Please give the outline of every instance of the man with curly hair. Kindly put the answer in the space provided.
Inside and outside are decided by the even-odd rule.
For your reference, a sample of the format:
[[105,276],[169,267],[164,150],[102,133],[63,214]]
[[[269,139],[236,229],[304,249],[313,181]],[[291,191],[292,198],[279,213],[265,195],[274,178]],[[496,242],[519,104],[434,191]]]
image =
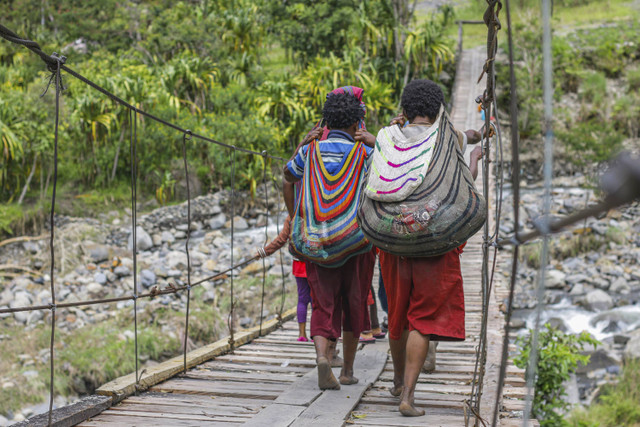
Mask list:
[[[464,315],[464,296],[460,263],[463,245],[443,255],[432,257],[403,257],[380,251],[381,274],[388,298],[388,327],[394,371],[394,385],[390,391],[392,395],[400,397],[399,411],[406,416],[423,416],[425,411],[415,407],[414,394],[419,374],[425,367],[425,361],[430,348],[430,341],[459,341],[465,339]],[[401,99],[402,114],[392,120],[391,125],[400,125],[403,133],[407,139],[423,134],[434,124],[444,103],[444,94],[437,84],[429,80],[414,80],[404,88]],[[459,147],[464,154],[467,143],[474,144],[480,141],[481,135],[478,131],[469,130],[465,132],[457,131]],[[474,180],[478,174],[477,164],[483,153],[479,146],[471,154],[469,167]],[[375,144],[376,137],[365,131],[360,131],[356,137]],[[435,360],[435,347],[432,345],[432,356]]]
[[[364,330],[369,329],[365,312],[368,292],[372,281],[375,256],[373,250],[349,257],[341,267],[329,268],[307,261],[307,278],[313,294],[313,307],[310,330],[316,348],[318,372],[318,384],[320,389],[340,389],[340,384],[346,385],[358,383],[358,379],[354,376],[353,367],[360,333]],[[340,93],[334,92],[328,95],[323,111],[323,117],[329,131],[326,139],[318,142],[319,151],[326,173],[333,175],[338,172],[347,154],[354,148],[356,133],[364,117],[365,112],[359,99],[347,91]],[[290,184],[303,178],[309,150],[309,141],[320,136],[322,130],[318,128],[310,133],[309,137],[300,144],[293,156],[284,169],[285,180]],[[343,332],[343,365],[338,381],[333,375],[330,362],[332,356],[331,349],[341,334],[341,325]],[[285,191],[285,203],[292,219],[295,213],[293,193]],[[372,152],[372,143],[365,147],[367,158]]]

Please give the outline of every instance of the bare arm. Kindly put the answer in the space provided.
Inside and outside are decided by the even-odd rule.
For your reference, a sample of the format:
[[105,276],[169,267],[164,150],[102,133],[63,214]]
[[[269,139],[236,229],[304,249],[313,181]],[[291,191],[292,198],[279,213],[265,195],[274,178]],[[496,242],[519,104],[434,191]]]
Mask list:
[[470,154],[470,159],[469,168],[474,181],[476,180],[478,173],[478,163],[479,161],[482,157],[482,147],[480,146],[476,146],[472,151]]
[[[295,188],[293,183],[287,180],[283,181],[283,195],[286,207],[290,218],[292,218],[294,214],[295,208],[294,204],[295,202]],[[294,178],[288,170],[286,172]]]

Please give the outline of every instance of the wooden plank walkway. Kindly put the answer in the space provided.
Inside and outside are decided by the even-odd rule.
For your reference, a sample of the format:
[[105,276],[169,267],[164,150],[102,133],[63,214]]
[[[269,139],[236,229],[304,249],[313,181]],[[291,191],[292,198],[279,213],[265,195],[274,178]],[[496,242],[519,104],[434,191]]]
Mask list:
[[[80,426],[206,426],[240,424],[255,426],[339,426],[346,423],[358,426],[444,426],[459,427],[465,425],[465,402],[470,396],[482,315],[481,290],[482,234],[478,233],[468,243],[462,256],[466,312],[466,341],[459,343],[440,343],[437,350],[437,368],[432,374],[421,374],[416,392],[416,404],[426,409],[426,416],[413,418],[403,417],[397,410],[399,400],[389,394],[393,374],[387,340],[383,339],[359,349],[356,359],[355,374],[361,381],[355,385],[342,387],[340,391],[322,391],[317,388],[317,372],[315,368],[315,353],[312,343],[297,343],[297,323],[293,320],[284,323],[283,327],[236,349],[234,354],[224,354],[154,386],[138,396],[131,396]],[[463,130],[481,127],[474,98],[482,92],[482,86],[475,83],[483,62],[481,49],[465,50],[459,64],[452,117],[455,126]],[[496,389],[502,342],[503,319],[497,308],[507,289],[498,273],[489,311],[488,356],[480,416],[490,421],[496,396]],[[518,426],[524,405],[525,386],[522,370],[509,366],[503,394],[500,421],[501,426]],[[482,188],[481,172],[476,183]]]

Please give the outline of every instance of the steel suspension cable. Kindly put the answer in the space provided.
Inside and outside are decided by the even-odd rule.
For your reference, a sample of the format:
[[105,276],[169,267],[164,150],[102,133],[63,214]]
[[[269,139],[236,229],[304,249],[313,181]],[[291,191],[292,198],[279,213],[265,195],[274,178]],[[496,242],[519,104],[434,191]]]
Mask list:
[[[234,255],[234,232],[235,210],[235,178],[236,156],[236,150],[234,149],[231,154],[232,158],[231,185],[231,256],[230,263],[233,267]],[[235,348],[234,331],[234,310],[235,306],[234,297],[234,271],[232,267],[230,273],[230,308],[228,320],[229,336],[228,342],[230,347],[230,352],[233,353]]]
[[[266,216],[265,223],[265,239],[264,246],[266,246],[268,242],[268,230],[269,214],[268,195],[268,191],[266,161],[267,152],[263,150],[263,183],[265,194],[265,212]],[[264,313],[265,283],[266,285],[266,256],[262,256],[262,281],[261,304],[260,312],[259,329],[259,336],[262,336],[262,328]]]
[[137,162],[137,114],[134,110],[129,110],[130,138],[131,184],[131,218],[132,232],[131,230],[132,244],[133,272],[133,303],[134,325],[134,350],[135,366],[136,392],[138,388],[140,379],[139,370],[138,329],[137,314],[138,285],[137,278]]
[[58,166],[58,148],[59,122],[61,83],[61,75],[60,70],[61,66],[64,61],[63,57],[59,58],[56,57],[56,67],[53,74],[55,82],[56,93],[55,98],[55,116],[54,139],[54,157],[53,161],[54,165],[53,182],[50,215],[50,239],[49,243],[51,264],[50,269],[50,276],[51,302],[49,307],[51,311],[50,359],[50,385],[49,390],[50,394],[48,416],[48,425],[52,426],[52,417],[54,394],[54,382],[55,372],[54,355],[56,311],[55,275],[55,253],[54,248],[55,226],[54,218],[57,186]]
[[189,129],[183,136],[182,143],[183,159],[185,175],[187,196],[187,237],[185,243],[185,249],[187,260],[187,296],[185,316],[184,349],[183,347],[183,364],[184,374],[187,370],[187,346],[189,338],[189,322],[190,306],[191,282],[191,268],[189,247],[191,231],[191,205],[190,180],[187,159],[187,141],[191,141],[191,131]]
[[543,234],[543,243],[536,291],[537,303],[535,313],[535,325],[532,333],[529,362],[527,369],[527,390],[523,426],[527,427],[535,393],[533,389],[537,372],[539,331],[542,311],[544,307],[544,295],[546,270],[549,259],[549,237],[550,231],[548,226],[550,217],[552,182],[553,156],[553,113],[552,98],[553,94],[552,79],[551,34],[550,22],[551,16],[551,6],[549,0],[542,0],[543,40],[543,95],[545,131],[544,138],[544,185],[543,208],[543,221],[539,222],[537,226]]
[[[512,29],[510,13],[510,0],[505,0],[507,24],[507,35],[509,51],[510,97],[511,146],[511,162],[512,166],[511,177],[513,196],[513,216],[515,235],[517,239],[519,233],[519,207],[520,201],[519,188],[520,178],[518,116],[517,95],[517,88],[513,58],[513,48]],[[517,243],[512,252],[511,271],[509,286],[509,294],[505,317],[505,324],[500,367],[495,403],[491,425],[494,427],[497,425],[508,359],[509,335],[514,293],[518,266],[519,246]]]

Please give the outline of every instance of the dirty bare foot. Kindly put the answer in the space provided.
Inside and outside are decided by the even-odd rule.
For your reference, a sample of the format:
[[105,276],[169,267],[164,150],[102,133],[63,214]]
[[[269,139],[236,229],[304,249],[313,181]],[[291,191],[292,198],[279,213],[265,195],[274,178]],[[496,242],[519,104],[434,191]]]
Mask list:
[[426,373],[431,373],[435,371],[436,367],[436,351],[438,342],[431,341],[429,344],[427,355],[423,366],[422,371]]
[[415,407],[413,394],[408,388],[404,388],[401,397],[401,401],[399,406],[399,410],[402,415],[412,417],[421,416],[425,415],[425,411],[421,409]]
[[350,385],[358,383],[359,379],[354,376],[353,373],[353,369],[346,370],[343,366],[343,368],[340,373],[339,380],[340,384],[346,385]]
[[318,385],[321,390],[333,389],[338,390],[340,389],[340,385],[336,379],[333,373],[329,362],[326,357],[317,357],[318,377]]
[[332,367],[342,367],[344,363],[344,360],[340,357],[336,355],[333,355],[335,356],[331,359],[331,363],[330,361]]
[[395,385],[389,389],[390,394],[393,396],[397,397],[401,395],[403,389],[403,385]]
[[417,409],[414,405],[404,400],[400,403],[399,407],[399,411],[400,411],[402,415],[412,417],[421,416],[425,415],[425,410],[421,409]]

